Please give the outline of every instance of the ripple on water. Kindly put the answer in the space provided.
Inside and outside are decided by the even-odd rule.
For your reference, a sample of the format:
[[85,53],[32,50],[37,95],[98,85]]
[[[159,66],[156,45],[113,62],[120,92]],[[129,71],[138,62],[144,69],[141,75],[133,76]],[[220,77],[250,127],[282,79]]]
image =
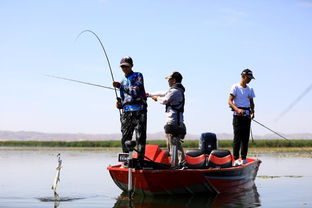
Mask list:
[[71,201],[83,199],[85,198],[77,197],[57,197],[59,198],[51,197],[41,197],[43,198],[38,198],[38,200],[40,200],[42,202],[62,202]]
[[267,179],[280,178],[284,177],[293,178],[302,178],[303,176],[294,175],[290,175],[278,176],[269,176],[263,175],[261,176],[257,176],[257,178]]

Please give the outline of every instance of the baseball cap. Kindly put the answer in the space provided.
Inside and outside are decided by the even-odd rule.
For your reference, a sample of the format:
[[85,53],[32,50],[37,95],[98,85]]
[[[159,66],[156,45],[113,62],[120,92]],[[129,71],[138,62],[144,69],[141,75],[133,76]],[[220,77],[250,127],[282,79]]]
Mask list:
[[181,82],[183,78],[181,74],[180,73],[175,71],[176,72],[173,72],[168,76],[164,78],[169,79],[174,79],[178,82]]
[[249,78],[251,79],[255,79],[253,75],[253,72],[249,69],[244,69],[241,74],[241,75],[245,75]]
[[133,64],[133,61],[131,57],[127,56],[126,56],[122,58],[120,62],[120,66],[131,66],[132,68]]

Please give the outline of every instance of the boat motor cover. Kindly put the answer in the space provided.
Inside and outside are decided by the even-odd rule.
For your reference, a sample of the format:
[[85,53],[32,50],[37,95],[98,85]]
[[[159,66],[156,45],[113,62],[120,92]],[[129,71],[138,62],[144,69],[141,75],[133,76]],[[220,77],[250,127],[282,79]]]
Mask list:
[[225,168],[232,167],[232,158],[231,153],[229,150],[220,149],[216,150],[213,150],[210,155],[209,154],[207,166],[209,167],[216,168]]
[[202,133],[200,138],[199,149],[200,149],[206,154],[210,154],[212,150],[218,149],[217,148],[217,139],[216,134],[208,132],[204,133]]

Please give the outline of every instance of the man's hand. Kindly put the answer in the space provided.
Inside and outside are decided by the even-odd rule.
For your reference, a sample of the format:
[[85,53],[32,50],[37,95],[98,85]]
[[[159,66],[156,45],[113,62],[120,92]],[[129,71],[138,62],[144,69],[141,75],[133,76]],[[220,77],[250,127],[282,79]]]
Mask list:
[[151,98],[155,101],[157,101],[158,97],[159,96],[152,96]]
[[255,116],[255,112],[253,108],[251,108],[250,115],[250,116],[252,120]]
[[244,110],[242,109],[237,108],[236,112],[237,114],[244,115]]
[[122,109],[123,107],[121,101],[116,101],[116,106],[118,109]]
[[120,84],[120,82],[113,81],[115,82],[112,83],[113,87],[118,88],[119,88]]

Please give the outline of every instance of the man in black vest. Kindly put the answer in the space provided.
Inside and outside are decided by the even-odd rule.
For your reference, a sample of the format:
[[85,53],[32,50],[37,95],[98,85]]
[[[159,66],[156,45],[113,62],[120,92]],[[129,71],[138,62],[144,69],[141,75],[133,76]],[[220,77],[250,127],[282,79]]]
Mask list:
[[164,128],[167,138],[167,146],[169,151],[171,155],[171,161],[172,167],[179,167],[185,163],[185,157],[182,145],[183,140],[186,134],[186,129],[183,116],[184,110],[185,98],[184,94],[185,90],[184,86],[181,84],[183,77],[179,72],[172,72],[168,77],[167,75],[168,82],[170,89],[165,92],[151,93],[147,93],[147,96],[160,103],[166,105],[166,113],[167,117]]

